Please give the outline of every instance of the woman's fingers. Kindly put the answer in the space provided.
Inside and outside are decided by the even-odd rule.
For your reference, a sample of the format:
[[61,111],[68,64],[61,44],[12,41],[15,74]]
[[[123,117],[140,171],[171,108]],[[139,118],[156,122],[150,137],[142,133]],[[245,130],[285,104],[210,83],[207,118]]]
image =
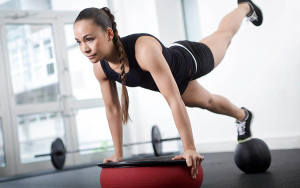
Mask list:
[[196,169],[197,169],[198,166],[198,162],[196,162],[200,160],[199,159],[197,156],[194,156],[193,159],[193,168]]
[[199,163],[197,162],[201,159],[197,156],[194,156],[193,161],[194,175],[195,179],[196,178],[196,174],[197,174],[199,166],[198,165]]
[[186,162],[188,167],[192,167],[193,163],[192,161],[192,157],[191,156],[187,156],[189,157],[186,157]]
[[172,160],[183,159],[184,159],[182,155],[180,155],[173,157]]
[[117,162],[117,159],[105,158],[104,160],[103,158],[103,163],[112,162]]
[[198,153],[194,152],[187,151],[189,152],[185,152],[184,154],[173,157],[172,160],[183,159],[185,159],[188,167],[191,167],[191,177],[194,179],[196,179],[196,175],[198,174],[199,167],[204,159],[205,158]]
[[[198,170],[199,168],[200,164],[201,166],[201,161],[203,160],[199,159],[197,162]],[[197,173],[198,175],[198,171],[197,169]]]

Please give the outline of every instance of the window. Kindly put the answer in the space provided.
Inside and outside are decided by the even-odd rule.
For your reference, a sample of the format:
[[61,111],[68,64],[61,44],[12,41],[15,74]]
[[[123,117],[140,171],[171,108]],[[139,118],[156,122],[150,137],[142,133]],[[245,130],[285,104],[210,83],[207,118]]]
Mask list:
[[54,74],[54,64],[52,63],[53,64],[48,64],[47,67],[47,71],[48,75]]
[[0,116],[0,168],[6,167],[5,154],[4,140],[3,135],[4,135],[3,133],[2,124],[2,120]]

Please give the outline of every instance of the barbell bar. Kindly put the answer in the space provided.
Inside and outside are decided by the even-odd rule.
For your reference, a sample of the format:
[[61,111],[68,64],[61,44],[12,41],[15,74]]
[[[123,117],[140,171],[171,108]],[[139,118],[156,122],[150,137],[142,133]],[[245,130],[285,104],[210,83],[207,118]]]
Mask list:
[[[106,146],[108,147],[104,147],[90,148],[77,150],[71,151],[66,151],[63,153],[76,153],[84,151],[88,151],[95,150],[103,149],[114,148],[114,146]],[[151,143],[150,141],[145,141],[147,142],[141,142],[128,144],[124,144],[121,146],[126,147],[134,145],[144,144]],[[51,153],[47,154],[34,155],[36,156],[34,157],[42,157],[51,155]],[[60,155],[64,152],[62,151],[56,151],[56,154]]]
[[[52,142],[51,147],[51,153],[47,154],[34,155],[36,156],[34,157],[40,157],[49,156],[50,154],[53,166],[57,169],[62,169],[64,165],[65,161],[65,155],[68,153],[76,153],[84,151],[89,151],[93,150],[102,149],[114,148],[114,146],[91,148],[84,149],[71,151],[66,151],[66,149],[64,145],[62,140],[58,137],[56,140]],[[163,139],[161,139],[161,135],[159,129],[155,124],[153,127],[152,125],[151,136],[152,141],[139,142],[135,143],[123,144],[123,147],[127,147],[135,145],[145,144],[152,143],[153,148],[155,155],[156,156],[160,156],[163,154],[162,151],[162,144],[160,143],[167,141],[180,140],[181,138],[179,137]]]

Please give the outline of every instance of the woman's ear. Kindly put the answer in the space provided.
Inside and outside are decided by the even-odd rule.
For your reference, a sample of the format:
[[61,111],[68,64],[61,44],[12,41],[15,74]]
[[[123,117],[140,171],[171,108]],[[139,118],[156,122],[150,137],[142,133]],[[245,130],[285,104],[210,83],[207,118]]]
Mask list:
[[114,34],[113,30],[111,28],[107,28],[107,32],[106,32],[109,40],[107,41],[109,41],[113,40]]

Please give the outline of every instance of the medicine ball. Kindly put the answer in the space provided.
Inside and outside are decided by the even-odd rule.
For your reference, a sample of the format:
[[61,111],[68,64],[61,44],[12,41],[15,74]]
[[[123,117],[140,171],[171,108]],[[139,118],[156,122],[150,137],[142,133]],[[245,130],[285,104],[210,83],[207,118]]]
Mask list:
[[235,162],[239,169],[246,173],[258,173],[265,172],[269,167],[271,163],[271,154],[269,149],[266,143],[259,139],[255,138],[250,140],[243,143],[238,144],[235,150],[234,154],[234,158]]

